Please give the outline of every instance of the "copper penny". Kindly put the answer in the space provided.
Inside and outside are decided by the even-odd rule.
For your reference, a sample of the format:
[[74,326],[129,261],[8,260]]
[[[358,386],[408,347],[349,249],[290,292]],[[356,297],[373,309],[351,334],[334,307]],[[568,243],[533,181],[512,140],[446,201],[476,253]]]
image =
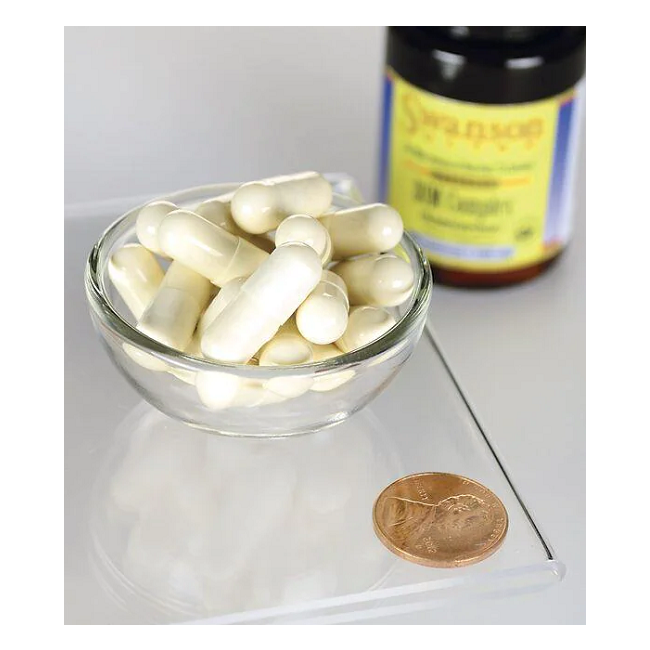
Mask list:
[[501,501],[488,489],[476,481],[458,475],[445,473],[422,473],[402,477],[383,490],[375,502],[373,510],[373,521],[376,534],[386,547],[401,558],[426,566],[446,568],[464,566],[478,562],[493,554],[503,543],[508,527],[507,513]]

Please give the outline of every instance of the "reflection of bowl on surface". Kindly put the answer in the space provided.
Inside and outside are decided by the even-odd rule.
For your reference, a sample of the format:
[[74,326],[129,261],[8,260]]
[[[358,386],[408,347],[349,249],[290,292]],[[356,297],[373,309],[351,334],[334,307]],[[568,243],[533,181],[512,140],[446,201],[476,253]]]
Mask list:
[[[111,358],[121,372],[146,400],[164,413],[193,426],[226,433],[256,436],[274,436],[313,431],[341,422],[372,400],[392,379],[410,355],[422,332],[431,293],[431,275],[422,251],[406,233],[395,251],[410,263],[415,277],[413,295],[401,306],[391,310],[397,321],[396,325],[380,338],[358,350],[311,364],[282,367],[222,364],[184,354],[157,342],[135,329],[135,321],[108,279],[108,262],[114,252],[125,244],[135,241],[136,208],[119,219],[104,233],[91,252],[86,270],[85,284],[92,320]],[[183,207],[193,207],[203,200],[233,190],[234,185],[215,185],[183,191],[163,198]],[[236,384],[238,398],[221,404],[201,401],[195,383],[203,373],[198,390],[215,380],[220,384]],[[334,204],[341,208],[357,205],[352,199],[335,195]],[[217,393],[219,397],[226,394],[220,389]],[[204,379],[208,373],[216,377]]]
[[120,425],[108,460],[98,477],[92,497],[91,529],[93,561],[105,584],[130,613],[148,621],[173,622],[286,605],[371,589],[385,576],[395,561],[372,533],[371,507],[377,494],[400,473],[390,438],[369,410],[334,429],[288,440],[237,438],[207,435],[141,405]]

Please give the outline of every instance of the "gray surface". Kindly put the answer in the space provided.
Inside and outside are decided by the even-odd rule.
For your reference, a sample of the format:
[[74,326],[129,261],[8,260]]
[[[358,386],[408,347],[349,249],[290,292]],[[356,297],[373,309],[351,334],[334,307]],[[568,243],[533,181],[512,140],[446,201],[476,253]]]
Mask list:
[[[172,33],[174,47],[160,49],[170,30],[95,30],[66,31],[66,202],[97,201],[140,194],[157,193],[206,182],[256,177],[303,168],[346,171],[358,177],[362,188],[370,197],[375,186],[382,37],[380,29],[250,30],[195,30]],[[435,288],[430,318],[450,362],[479,419],[496,446],[517,485],[568,571],[563,582],[545,592],[485,602],[455,610],[425,612],[386,619],[385,623],[585,623],[585,243],[584,166],[583,159],[575,239],[561,261],[542,278],[516,288],[482,293]],[[87,317],[80,286],[82,260],[66,253],[66,436],[80,436],[89,428],[119,423],[138,399],[99,350]],[[83,218],[107,209],[96,206],[68,210],[75,215],[66,234],[66,252],[87,245],[96,237],[96,221]],[[94,392],[111,395],[102,412],[85,407],[87,395]],[[67,491],[82,490],[89,477],[66,476]],[[265,53],[264,58],[242,46],[244,31]],[[218,82],[226,80],[230,91],[224,94]],[[65,587],[74,590],[74,574]],[[288,55],[299,51],[299,63]],[[92,447],[77,453],[94,453]],[[97,383],[99,376],[112,379]]]
[[567,570],[564,580],[547,592],[501,600],[452,612],[410,615],[387,621],[397,623],[445,622],[452,623],[513,623],[584,624],[586,620],[585,584],[586,420],[586,351],[585,332],[586,310],[586,251],[585,158],[583,148],[579,164],[573,241],[557,264],[542,277],[517,287],[487,292],[474,292],[438,287],[433,295],[430,322],[441,341],[444,353],[483,428],[492,439],[506,469]]
[[[578,200],[574,240],[562,259],[545,275],[520,287],[483,293],[438,288],[433,297],[430,321],[438,335],[448,360],[478,419],[493,441],[511,477],[567,569],[567,574],[560,584],[547,592],[494,602],[461,612],[405,617],[398,622],[439,621],[477,623],[538,623],[585,624],[585,481],[586,477],[585,444],[585,365],[585,204],[583,188]],[[584,159],[578,183],[584,188]]]

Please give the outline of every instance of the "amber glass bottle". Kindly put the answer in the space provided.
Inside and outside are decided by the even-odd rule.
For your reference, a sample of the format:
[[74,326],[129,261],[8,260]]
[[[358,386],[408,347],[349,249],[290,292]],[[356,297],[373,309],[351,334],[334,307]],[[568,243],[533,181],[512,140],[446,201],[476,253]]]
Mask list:
[[585,27],[390,27],[387,40],[387,65],[384,93],[380,187],[383,199],[401,212],[407,229],[416,237],[429,258],[437,282],[456,286],[493,287],[522,282],[540,274],[556,260],[570,239],[573,205],[573,190],[583,98],[586,32]]

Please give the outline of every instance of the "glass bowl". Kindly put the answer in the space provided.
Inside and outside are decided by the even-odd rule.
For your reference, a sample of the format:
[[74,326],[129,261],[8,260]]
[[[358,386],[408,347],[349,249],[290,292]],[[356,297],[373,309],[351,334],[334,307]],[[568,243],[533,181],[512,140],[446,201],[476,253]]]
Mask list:
[[[85,270],[85,287],[93,324],[114,364],[144,399],[165,414],[192,426],[224,434],[255,436],[284,436],[312,432],[337,424],[365,406],[385,388],[411,354],[423,331],[432,290],[431,272],[422,251],[406,232],[395,252],[410,263],[415,279],[412,296],[400,306],[391,310],[397,323],[382,336],[366,346],[327,360],[303,365],[275,367],[221,363],[191,356],[153,340],[135,328],[136,321],[108,278],[108,263],[113,253],[126,244],[136,241],[135,225],[140,206],[122,216],[105,231],[91,251]],[[217,184],[184,190],[161,198],[190,209],[209,198],[232,191],[238,184]],[[198,387],[209,385],[222,387],[213,395],[230,395],[232,386],[237,385],[236,397],[206,406],[199,396]],[[340,209],[359,205],[356,200],[334,193],[333,205]]]

